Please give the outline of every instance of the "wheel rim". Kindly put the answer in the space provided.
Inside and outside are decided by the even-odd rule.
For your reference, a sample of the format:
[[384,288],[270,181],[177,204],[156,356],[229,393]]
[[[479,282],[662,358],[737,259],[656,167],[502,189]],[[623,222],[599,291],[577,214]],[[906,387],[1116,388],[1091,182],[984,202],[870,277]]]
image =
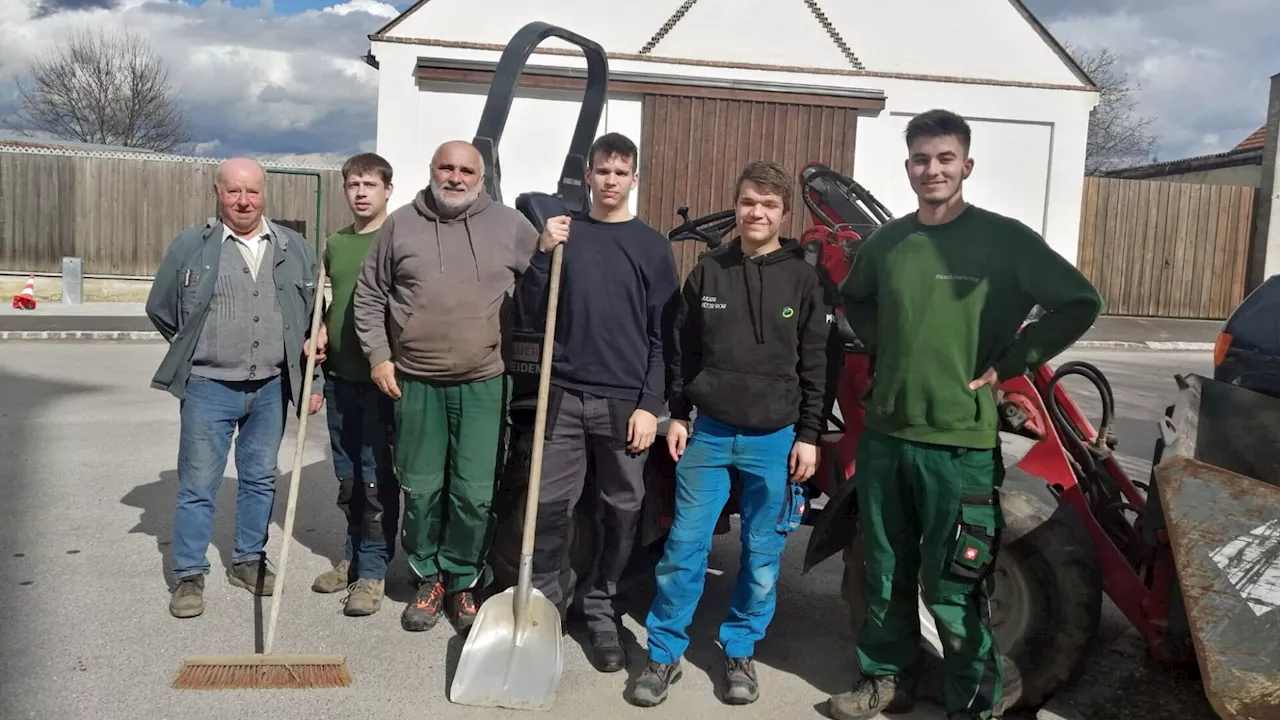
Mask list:
[[1032,623],[1033,603],[1033,586],[1025,570],[1005,553],[998,557],[994,573],[994,587],[989,603],[992,630],[996,644],[1006,654],[1025,637]]

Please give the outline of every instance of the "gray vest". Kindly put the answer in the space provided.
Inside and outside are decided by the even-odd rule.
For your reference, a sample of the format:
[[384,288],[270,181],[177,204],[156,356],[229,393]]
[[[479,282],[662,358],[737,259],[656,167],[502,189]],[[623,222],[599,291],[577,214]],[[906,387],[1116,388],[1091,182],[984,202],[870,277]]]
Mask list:
[[277,301],[274,277],[274,242],[266,239],[256,281],[235,241],[227,240],[222,243],[218,277],[206,319],[194,351],[191,374],[226,381],[262,380],[281,374],[285,364],[282,317]]

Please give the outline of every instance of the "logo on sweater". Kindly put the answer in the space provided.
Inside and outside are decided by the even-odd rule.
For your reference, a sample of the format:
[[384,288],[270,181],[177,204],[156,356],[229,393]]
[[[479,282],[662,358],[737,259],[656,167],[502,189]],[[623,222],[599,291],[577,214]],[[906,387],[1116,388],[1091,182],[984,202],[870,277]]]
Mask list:
[[701,296],[701,305],[702,309],[711,310],[722,310],[727,307],[727,303],[719,302],[717,296]]
[[976,284],[981,283],[981,279],[977,277],[968,275],[946,274],[939,273],[935,275],[935,279],[942,280],[963,281]]
[[794,309],[789,306],[783,308],[782,313],[782,317],[787,319],[791,318],[794,314]]

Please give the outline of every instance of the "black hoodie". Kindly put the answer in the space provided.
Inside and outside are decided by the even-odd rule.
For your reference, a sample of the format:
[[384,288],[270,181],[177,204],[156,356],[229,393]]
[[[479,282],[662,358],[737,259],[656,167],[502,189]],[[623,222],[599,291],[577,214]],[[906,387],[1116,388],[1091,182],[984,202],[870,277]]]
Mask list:
[[805,260],[803,248],[793,239],[785,239],[780,249],[755,259],[745,256],[737,239],[702,255],[685,282],[667,352],[670,412],[673,418],[688,420],[693,406],[701,413],[733,426],[755,430],[774,430],[797,424],[797,440],[815,444],[824,427],[823,404],[831,315],[817,269]]

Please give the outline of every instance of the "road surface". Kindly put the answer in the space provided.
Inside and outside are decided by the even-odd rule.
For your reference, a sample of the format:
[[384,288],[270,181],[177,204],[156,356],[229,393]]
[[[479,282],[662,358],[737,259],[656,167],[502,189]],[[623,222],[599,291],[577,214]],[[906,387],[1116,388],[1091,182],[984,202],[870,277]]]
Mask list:
[[[322,416],[313,417],[306,445],[300,508],[276,647],[281,653],[345,653],[356,682],[344,690],[183,692],[169,688],[185,654],[242,654],[254,652],[267,607],[227,584],[222,573],[231,548],[234,483],[224,483],[215,530],[204,616],[180,621],[167,614],[167,585],[178,432],[176,400],[147,386],[164,348],[152,343],[65,343],[0,342],[0,460],[4,491],[0,505],[0,693],[3,718],[274,718],[502,718],[519,714],[451,705],[444,696],[461,644],[446,622],[425,635],[402,632],[397,618],[409,596],[404,560],[397,554],[383,611],[369,618],[342,617],[340,595],[311,593],[310,581],[340,554],[341,525]],[[716,538],[704,600],[696,614],[685,677],[659,709],[636,709],[623,700],[624,684],[644,666],[642,653],[634,652],[628,672],[602,676],[593,671],[576,644],[569,644],[555,718],[690,718],[730,712],[737,718],[816,718],[827,695],[846,689],[855,675],[849,625],[839,593],[841,567],[834,557],[803,577],[798,570],[808,531],[805,527],[788,543],[775,621],[757,652],[762,698],[752,706],[727,709],[712,692],[722,670],[714,636],[736,573],[738,544],[735,535]],[[1173,372],[1207,372],[1208,354],[1090,351],[1070,354],[1096,363],[1113,379],[1126,464],[1148,463],[1158,415],[1171,396]],[[279,558],[280,527],[293,451],[291,424],[279,456],[282,478],[269,553]],[[923,704],[905,720],[942,719],[939,708]],[[1126,627],[1111,610],[1103,633],[1114,639]],[[628,617],[627,626],[643,644],[642,618]]]

